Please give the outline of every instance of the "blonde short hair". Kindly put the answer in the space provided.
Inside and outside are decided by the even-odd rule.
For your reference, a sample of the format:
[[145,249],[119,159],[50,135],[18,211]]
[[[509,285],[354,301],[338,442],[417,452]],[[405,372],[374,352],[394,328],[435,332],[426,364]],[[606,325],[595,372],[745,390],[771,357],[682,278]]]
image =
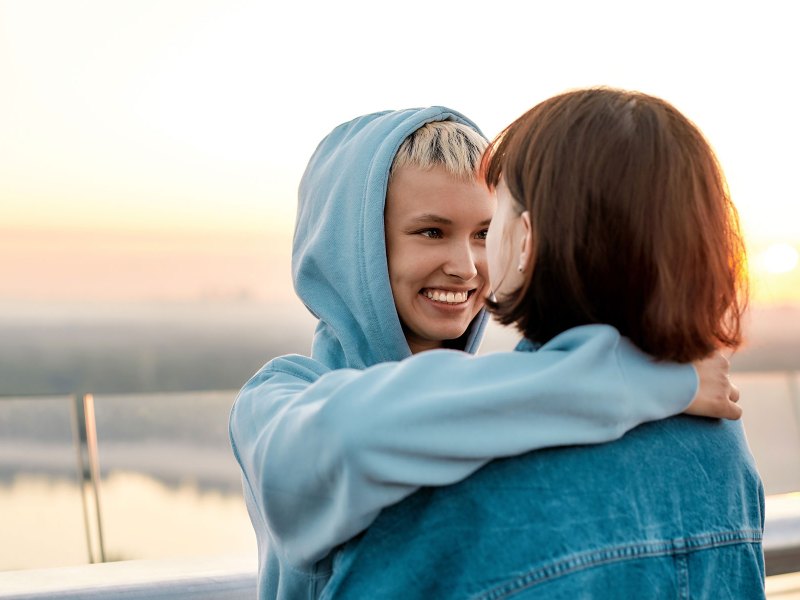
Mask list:
[[444,167],[448,172],[459,179],[470,180],[475,177],[484,151],[488,144],[481,134],[468,126],[454,121],[439,121],[425,124],[405,139],[396,153],[390,172],[390,178],[397,168],[410,166],[428,170],[437,166]]

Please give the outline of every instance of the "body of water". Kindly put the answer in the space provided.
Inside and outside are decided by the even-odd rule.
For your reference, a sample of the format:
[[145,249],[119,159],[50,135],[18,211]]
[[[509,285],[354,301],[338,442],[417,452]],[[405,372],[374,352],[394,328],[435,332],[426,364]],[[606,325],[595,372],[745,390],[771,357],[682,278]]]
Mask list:
[[[128,310],[83,308],[73,312],[29,306],[12,317],[0,310],[0,535],[0,570],[82,564],[88,560],[72,430],[71,393],[94,392],[101,474],[100,501],[107,557],[114,560],[228,554],[256,553],[255,542],[242,497],[239,471],[228,444],[227,416],[239,387],[265,362],[279,353],[307,352],[314,321],[300,310],[289,317],[255,304],[232,303],[198,306],[138,306]],[[734,382],[741,387],[747,435],[769,495],[800,491],[800,311],[794,307],[754,313],[748,326],[748,345],[733,358]],[[482,352],[512,348],[518,334],[492,325]],[[34,393],[49,394],[43,397],[12,397]]]

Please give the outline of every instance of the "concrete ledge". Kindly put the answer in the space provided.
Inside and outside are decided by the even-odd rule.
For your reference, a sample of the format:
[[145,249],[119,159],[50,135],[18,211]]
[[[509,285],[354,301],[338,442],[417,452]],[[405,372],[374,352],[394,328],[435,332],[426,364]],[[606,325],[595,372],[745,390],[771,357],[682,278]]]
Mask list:
[[789,574],[770,577],[766,578],[766,594],[768,599],[773,600],[800,600],[800,573]]
[[202,600],[251,600],[256,597],[256,581],[257,561],[255,556],[217,556],[200,558],[128,561],[61,568],[0,572],[0,600],[15,600],[102,600],[152,599],[157,600],[193,599]]
[[[240,556],[216,556],[197,558],[127,561],[71,567],[0,572],[0,600],[141,600],[145,599],[162,600],[251,600],[256,597],[257,560],[254,555]],[[771,576],[800,572],[800,493],[767,497],[767,521],[765,527],[764,547],[767,575]],[[798,579],[791,577],[792,585],[797,585]],[[777,585],[778,580],[772,580],[772,586]]]
[[766,497],[766,518],[763,544],[767,576],[771,576],[800,571],[800,493],[792,493]]

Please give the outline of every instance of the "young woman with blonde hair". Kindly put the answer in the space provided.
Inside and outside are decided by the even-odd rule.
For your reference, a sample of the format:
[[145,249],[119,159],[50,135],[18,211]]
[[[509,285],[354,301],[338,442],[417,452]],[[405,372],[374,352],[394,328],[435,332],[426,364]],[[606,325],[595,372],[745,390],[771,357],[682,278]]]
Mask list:
[[492,459],[555,445],[609,441],[643,422],[686,412],[737,418],[739,411],[721,357],[697,362],[700,381],[691,365],[656,363],[608,325],[565,334],[535,354],[514,352],[475,357],[487,318],[482,302],[489,291],[485,240],[495,201],[476,175],[485,142],[473,123],[453,110],[435,107],[365,115],[338,127],[317,147],[301,183],[293,253],[293,275],[297,294],[319,320],[310,357],[288,356],[272,360],[245,385],[232,409],[230,425],[232,446],[243,471],[244,492],[259,544],[259,598],[317,598],[329,578],[337,547],[368,527],[381,511],[424,486],[444,486],[464,479]]

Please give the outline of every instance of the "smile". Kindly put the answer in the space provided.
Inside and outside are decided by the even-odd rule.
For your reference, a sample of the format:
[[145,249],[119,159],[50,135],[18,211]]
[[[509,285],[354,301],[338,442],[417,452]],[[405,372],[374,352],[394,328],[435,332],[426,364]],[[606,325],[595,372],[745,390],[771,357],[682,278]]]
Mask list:
[[467,302],[469,298],[475,290],[461,291],[456,291],[433,288],[425,288],[420,291],[420,293],[432,301],[447,304],[462,304]]

